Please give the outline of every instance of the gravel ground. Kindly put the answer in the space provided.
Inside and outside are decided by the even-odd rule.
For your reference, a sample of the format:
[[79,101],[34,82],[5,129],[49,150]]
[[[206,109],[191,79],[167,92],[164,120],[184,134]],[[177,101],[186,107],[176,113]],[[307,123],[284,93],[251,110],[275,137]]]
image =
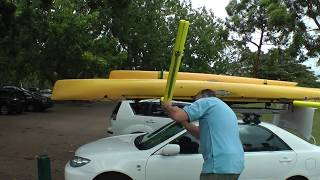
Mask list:
[[109,124],[108,118],[109,118],[115,103],[109,102],[97,102],[93,103],[75,102],[65,102],[63,103],[56,103],[54,107],[44,112],[36,113],[30,112],[26,112],[20,115],[0,116],[0,180],[34,180],[38,179],[37,172],[37,155],[47,154],[51,160],[51,172],[53,180],[64,180],[64,167],[67,161],[72,157],[74,152],[79,146],[96,139],[108,136],[106,129]]

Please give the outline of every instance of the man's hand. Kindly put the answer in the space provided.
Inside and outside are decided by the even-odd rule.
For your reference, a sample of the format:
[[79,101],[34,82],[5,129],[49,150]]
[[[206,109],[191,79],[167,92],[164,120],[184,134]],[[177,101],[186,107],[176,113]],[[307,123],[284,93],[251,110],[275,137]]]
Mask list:
[[182,124],[192,135],[198,139],[199,139],[200,135],[198,126],[196,126],[188,122],[189,118],[186,112],[182,109],[176,106],[172,106],[172,103],[170,102],[162,102],[162,106],[169,115],[173,120]]
[[171,117],[170,110],[173,111],[171,109],[173,108],[172,103],[169,101],[162,101],[161,103],[162,107],[164,110],[168,115],[169,116]]
[[172,108],[172,103],[169,101],[165,101],[167,102],[163,101],[162,104],[162,106],[166,111],[170,108]]
[[170,102],[162,102],[162,105],[165,110],[168,114],[174,121],[182,123],[183,122],[187,122],[188,120],[188,116],[186,112],[182,109],[176,106],[172,106],[172,103]]

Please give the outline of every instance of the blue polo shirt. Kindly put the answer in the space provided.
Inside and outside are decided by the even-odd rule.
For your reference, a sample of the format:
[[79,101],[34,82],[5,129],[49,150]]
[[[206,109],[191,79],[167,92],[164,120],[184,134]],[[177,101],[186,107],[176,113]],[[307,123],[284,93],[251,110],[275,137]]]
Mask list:
[[184,107],[185,112],[188,114],[190,121],[194,121],[199,120],[200,138],[200,146],[204,161],[202,169],[202,173],[222,173],[239,174],[243,171],[244,167],[244,153],[242,145],[240,140],[239,133],[239,129],[236,115],[229,106],[219,99],[214,97],[208,98],[202,98],[196,101],[189,106]]

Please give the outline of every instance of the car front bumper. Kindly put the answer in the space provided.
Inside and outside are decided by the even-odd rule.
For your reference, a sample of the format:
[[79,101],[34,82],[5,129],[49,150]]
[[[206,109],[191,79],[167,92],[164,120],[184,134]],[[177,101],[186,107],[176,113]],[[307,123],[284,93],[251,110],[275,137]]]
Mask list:
[[69,162],[68,162],[65,167],[65,180],[92,180],[96,175],[96,174],[85,171],[83,171],[81,167],[75,168],[70,166]]

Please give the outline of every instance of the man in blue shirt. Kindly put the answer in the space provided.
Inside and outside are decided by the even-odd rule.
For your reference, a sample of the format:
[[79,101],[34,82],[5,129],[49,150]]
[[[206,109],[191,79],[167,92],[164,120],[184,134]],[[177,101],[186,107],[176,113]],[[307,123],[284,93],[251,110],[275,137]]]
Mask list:
[[[236,115],[229,106],[219,99],[215,97],[215,92],[211,90],[207,89],[198,93],[196,97],[196,101],[189,106],[186,106],[184,109],[174,106],[169,102],[165,102],[163,105],[171,118],[177,122],[181,123],[191,134],[200,140],[201,153],[202,153],[204,161],[200,178],[200,180],[237,180],[244,168],[244,153],[239,134],[239,129]],[[188,122],[195,121],[199,120],[199,127]]]

